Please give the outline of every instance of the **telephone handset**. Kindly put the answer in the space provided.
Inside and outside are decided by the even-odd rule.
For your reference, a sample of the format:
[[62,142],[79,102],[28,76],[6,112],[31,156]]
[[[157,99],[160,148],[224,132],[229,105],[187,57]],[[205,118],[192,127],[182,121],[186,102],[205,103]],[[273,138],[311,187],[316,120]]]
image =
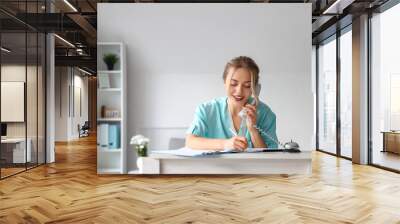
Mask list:
[[[243,108],[238,114],[241,118],[241,122],[239,131],[239,135],[245,137],[246,133],[247,125],[246,123],[247,119],[246,108]],[[255,87],[255,94],[258,98],[261,89],[261,85],[259,84],[258,83]],[[248,103],[252,105],[256,106],[256,100],[253,98],[249,98]],[[251,100],[253,101],[250,101]]]
[[[283,144],[263,130],[256,125],[254,125],[254,129],[255,127],[262,135],[266,136],[280,146],[283,147],[283,151],[292,153],[295,152],[300,152],[300,147],[298,143],[292,141],[292,140]],[[247,126],[246,121],[247,119],[246,108],[243,108],[238,114],[242,119],[240,130],[243,136],[245,137],[245,133]],[[260,83],[255,86],[255,95],[258,97],[260,93],[261,87]],[[256,103],[256,100],[252,97],[252,102],[248,102],[253,105],[257,104]]]

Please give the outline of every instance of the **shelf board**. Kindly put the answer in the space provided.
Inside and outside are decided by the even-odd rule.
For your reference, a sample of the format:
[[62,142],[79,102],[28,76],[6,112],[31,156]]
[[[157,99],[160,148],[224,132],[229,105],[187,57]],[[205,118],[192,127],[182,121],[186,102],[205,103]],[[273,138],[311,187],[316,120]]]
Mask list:
[[99,73],[106,74],[117,74],[121,73],[121,70],[101,70],[97,71],[98,75]]
[[121,121],[121,118],[98,118],[97,121],[100,122],[116,122]]
[[98,168],[97,171],[98,174],[119,174],[123,173],[121,171],[121,169],[117,168],[107,168],[109,169],[102,168]]
[[97,45],[106,46],[116,46],[120,47],[124,44],[121,42],[97,42]]
[[121,90],[121,88],[98,88],[98,91],[107,92],[120,92]]
[[102,147],[98,149],[100,150],[98,151],[103,152],[121,152],[121,148],[115,149],[111,149]]

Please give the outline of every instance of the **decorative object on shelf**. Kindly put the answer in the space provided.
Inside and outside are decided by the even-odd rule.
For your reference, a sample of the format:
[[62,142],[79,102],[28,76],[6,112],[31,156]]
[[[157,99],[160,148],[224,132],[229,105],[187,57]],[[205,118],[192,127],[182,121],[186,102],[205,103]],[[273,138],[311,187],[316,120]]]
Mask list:
[[147,155],[147,150],[149,141],[150,140],[142,135],[136,135],[131,138],[130,144],[134,146],[134,147],[137,151],[139,157],[146,157]]
[[104,105],[102,105],[101,108],[101,112],[100,114],[101,118],[120,118],[121,114],[119,110],[110,108]]
[[120,116],[120,112],[117,110],[116,109],[112,109],[106,108],[105,113],[105,118],[119,118]]
[[110,88],[110,80],[108,74],[104,74],[100,73],[99,75],[98,73],[98,88],[102,89],[106,88]]
[[101,118],[104,118],[105,117],[106,107],[107,106],[103,105],[101,107],[101,113],[100,111]]
[[119,60],[117,55],[113,53],[107,53],[109,54],[104,54],[103,56],[103,60],[107,66],[108,71],[109,70],[113,70],[114,68],[115,63]]

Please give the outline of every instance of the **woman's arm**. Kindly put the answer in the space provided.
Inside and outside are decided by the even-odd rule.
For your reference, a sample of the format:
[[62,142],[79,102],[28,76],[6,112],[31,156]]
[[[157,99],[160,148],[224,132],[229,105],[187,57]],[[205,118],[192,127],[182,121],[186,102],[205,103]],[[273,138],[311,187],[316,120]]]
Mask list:
[[247,147],[247,142],[245,138],[240,136],[235,136],[230,139],[213,139],[201,137],[192,134],[188,134],[186,138],[186,147],[188,147],[194,149],[216,150],[223,150],[227,148],[232,149],[236,149],[245,150]]
[[264,140],[260,134],[258,130],[253,127],[254,128],[249,129],[250,134],[252,143],[254,148],[267,148],[267,144],[264,141]]
[[196,136],[192,134],[188,134],[186,138],[186,147],[188,147],[194,149],[205,149],[216,150],[216,149],[220,150],[224,149],[224,140],[222,139],[213,139],[201,137]]
[[254,126],[255,124],[256,126],[257,118],[257,112],[256,106],[249,104],[248,104],[245,106],[247,110],[246,111],[248,117],[247,118],[247,122],[246,120],[248,131],[250,132],[251,140],[252,143],[254,148],[267,148],[267,145],[259,132]]

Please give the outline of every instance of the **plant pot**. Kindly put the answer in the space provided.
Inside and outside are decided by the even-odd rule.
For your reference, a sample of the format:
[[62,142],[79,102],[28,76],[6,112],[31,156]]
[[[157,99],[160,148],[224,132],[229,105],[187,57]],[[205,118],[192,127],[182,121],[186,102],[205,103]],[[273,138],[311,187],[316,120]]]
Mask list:
[[114,64],[112,63],[106,63],[108,71],[109,70],[113,70],[114,68]]
[[143,157],[138,157],[136,161],[136,165],[137,165],[139,171],[142,171],[144,167],[144,164]]
[[148,157],[138,157],[136,162],[138,169],[138,173],[141,174],[160,174],[160,169],[159,160]]

